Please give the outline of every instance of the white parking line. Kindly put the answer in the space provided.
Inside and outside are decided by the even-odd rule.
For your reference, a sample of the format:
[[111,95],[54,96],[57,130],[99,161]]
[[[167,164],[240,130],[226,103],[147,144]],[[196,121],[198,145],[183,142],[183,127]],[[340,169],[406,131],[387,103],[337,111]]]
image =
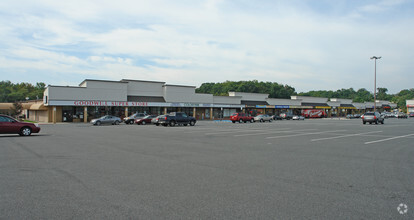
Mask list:
[[228,131],[228,130],[220,132],[211,133],[207,133],[204,135],[209,135],[224,134],[244,132],[261,132],[266,131],[268,130],[258,129],[234,129],[230,131]]
[[370,144],[375,143],[382,142],[395,139],[407,137],[412,136],[414,136],[414,134],[410,134],[408,135],[399,136],[383,139],[374,141],[366,142],[364,143],[366,144]]
[[355,136],[359,136],[367,134],[378,133],[383,132],[381,131],[372,131],[374,132],[370,132],[355,134],[351,134],[338,136],[325,138],[312,139],[311,141],[316,141],[327,140],[339,138],[348,137]]
[[266,137],[266,139],[282,138],[287,137],[303,136],[317,134],[329,133],[334,132],[339,132],[348,131],[346,130],[335,130],[333,131],[325,131],[321,132],[305,133],[300,134],[288,135],[282,136]]
[[269,132],[254,134],[244,134],[234,135],[235,137],[244,136],[263,135],[270,134],[279,133],[296,132],[307,131],[316,130],[318,129],[311,129],[295,130],[289,130],[283,129],[285,130],[273,130],[273,132]]

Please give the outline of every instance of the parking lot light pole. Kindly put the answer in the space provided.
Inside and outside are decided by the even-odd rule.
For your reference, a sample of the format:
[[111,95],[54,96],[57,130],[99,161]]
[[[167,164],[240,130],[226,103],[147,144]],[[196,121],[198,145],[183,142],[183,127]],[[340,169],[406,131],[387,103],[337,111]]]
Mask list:
[[381,57],[378,57],[374,56],[369,59],[373,59],[375,60],[374,75],[374,113],[376,110],[376,61],[377,59],[381,59]]

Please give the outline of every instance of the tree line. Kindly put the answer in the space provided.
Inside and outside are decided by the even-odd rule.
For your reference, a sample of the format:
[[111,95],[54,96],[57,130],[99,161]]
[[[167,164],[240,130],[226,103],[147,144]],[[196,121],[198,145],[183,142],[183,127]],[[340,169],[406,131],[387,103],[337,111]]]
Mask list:
[[[196,89],[196,93],[206,93],[221,96],[227,96],[229,91],[257,93],[264,93],[269,94],[269,98],[289,98],[293,95],[318,97],[351,99],[355,102],[363,103],[364,102],[374,102],[374,94],[364,88],[356,90],[352,88],[346,89],[340,89],[335,91],[329,90],[325,90],[313,91],[297,93],[292,86],[279,84],[275,82],[265,82],[254,80],[249,81],[228,81],[216,83],[203,83],[200,87]],[[405,89],[396,94],[388,94],[388,88],[377,88],[376,96],[377,100],[384,100],[396,103],[399,109],[406,110],[406,99],[414,99],[414,89]]]
[[37,83],[35,85],[28,83],[23,82],[21,83],[12,83],[9,81],[1,81],[0,84],[0,102],[19,102],[24,101],[28,99],[31,100],[42,99],[43,97],[43,93],[46,87],[45,83],[41,82]]

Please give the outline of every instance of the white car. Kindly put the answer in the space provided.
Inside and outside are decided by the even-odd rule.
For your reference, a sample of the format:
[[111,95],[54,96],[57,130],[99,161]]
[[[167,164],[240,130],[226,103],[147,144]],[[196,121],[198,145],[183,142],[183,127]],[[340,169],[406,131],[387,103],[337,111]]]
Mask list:
[[256,115],[258,116],[254,117],[254,121],[258,121],[263,122],[267,121],[272,122],[273,118],[272,116],[266,115]]
[[295,115],[292,117],[292,120],[304,120],[305,118],[306,117]]

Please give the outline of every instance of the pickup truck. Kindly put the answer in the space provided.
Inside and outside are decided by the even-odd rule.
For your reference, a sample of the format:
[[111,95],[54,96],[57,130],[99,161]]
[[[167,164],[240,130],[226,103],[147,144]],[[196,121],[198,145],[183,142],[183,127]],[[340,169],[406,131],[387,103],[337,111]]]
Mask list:
[[176,125],[177,124],[181,124],[185,126],[186,126],[189,124],[190,126],[194,126],[196,122],[196,120],[194,117],[188,116],[185,113],[181,112],[171,112],[171,113],[162,117],[159,117],[157,122],[155,123],[157,126],[160,125],[166,126],[170,125],[172,127]]

